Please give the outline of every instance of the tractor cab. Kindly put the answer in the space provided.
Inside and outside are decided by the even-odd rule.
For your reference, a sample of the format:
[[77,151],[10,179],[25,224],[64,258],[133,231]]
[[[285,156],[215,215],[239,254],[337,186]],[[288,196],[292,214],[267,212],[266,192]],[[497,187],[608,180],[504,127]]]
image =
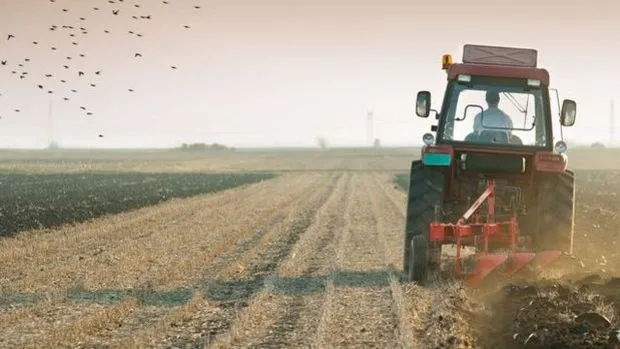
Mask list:
[[[528,49],[473,45],[465,45],[463,52],[463,63],[452,63],[452,55],[443,55],[441,68],[447,71],[447,85],[440,111],[431,108],[431,94],[428,90],[418,92],[415,106],[417,117],[428,118],[433,112],[439,122],[430,129],[437,134],[427,133],[422,137],[426,146],[448,145],[455,149],[463,148],[476,149],[512,150],[520,153],[553,152],[557,154],[565,152],[567,147],[564,141],[560,140],[554,144],[553,129],[553,119],[549,86],[549,74],[546,69],[537,68],[537,50]],[[571,126],[575,123],[576,105],[573,100],[565,99],[562,104],[559,118],[561,126]]]

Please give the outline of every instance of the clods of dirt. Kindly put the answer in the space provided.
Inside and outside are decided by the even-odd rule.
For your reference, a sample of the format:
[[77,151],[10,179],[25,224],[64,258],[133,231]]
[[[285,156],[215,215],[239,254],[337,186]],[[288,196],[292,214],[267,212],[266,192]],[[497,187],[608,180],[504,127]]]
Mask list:
[[548,282],[543,282],[527,285],[507,285],[491,298],[488,305],[489,310],[488,317],[483,322],[487,324],[479,335],[482,346],[492,348],[562,348],[566,349],[583,348],[620,349],[620,289],[618,285],[620,279],[616,278],[605,280],[597,276],[589,276],[573,282],[564,284]]

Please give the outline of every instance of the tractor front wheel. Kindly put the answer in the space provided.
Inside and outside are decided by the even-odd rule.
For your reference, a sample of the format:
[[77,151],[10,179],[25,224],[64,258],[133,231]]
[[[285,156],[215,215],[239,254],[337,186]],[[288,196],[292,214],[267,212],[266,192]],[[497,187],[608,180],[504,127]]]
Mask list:
[[409,268],[407,277],[409,281],[423,284],[427,280],[429,267],[429,245],[425,235],[420,235],[412,237],[410,245],[411,253],[410,252]]

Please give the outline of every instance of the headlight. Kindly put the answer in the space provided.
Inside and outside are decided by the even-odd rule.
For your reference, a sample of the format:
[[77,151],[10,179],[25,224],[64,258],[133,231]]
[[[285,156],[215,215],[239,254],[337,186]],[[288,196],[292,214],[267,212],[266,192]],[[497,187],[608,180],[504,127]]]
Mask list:
[[423,140],[424,144],[428,145],[429,146],[433,144],[435,140],[434,135],[431,133],[427,133],[423,135]]
[[566,152],[567,148],[567,144],[563,141],[557,141],[555,145],[555,151],[559,153],[563,153]]

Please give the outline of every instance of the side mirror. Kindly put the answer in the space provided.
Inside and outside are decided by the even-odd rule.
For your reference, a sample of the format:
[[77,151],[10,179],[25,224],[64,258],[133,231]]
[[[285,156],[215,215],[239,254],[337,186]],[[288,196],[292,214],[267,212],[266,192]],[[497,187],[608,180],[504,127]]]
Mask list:
[[431,105],[431,95],[429,91],[418,91],[416,99],[416,115],[419,117],[426,118],[430,115]]
[[572,100],[564,99],[562,104],[560,116],[560,121],[561,125],[566,126],[573,126],[575,122],[576,116],[576,102]]

